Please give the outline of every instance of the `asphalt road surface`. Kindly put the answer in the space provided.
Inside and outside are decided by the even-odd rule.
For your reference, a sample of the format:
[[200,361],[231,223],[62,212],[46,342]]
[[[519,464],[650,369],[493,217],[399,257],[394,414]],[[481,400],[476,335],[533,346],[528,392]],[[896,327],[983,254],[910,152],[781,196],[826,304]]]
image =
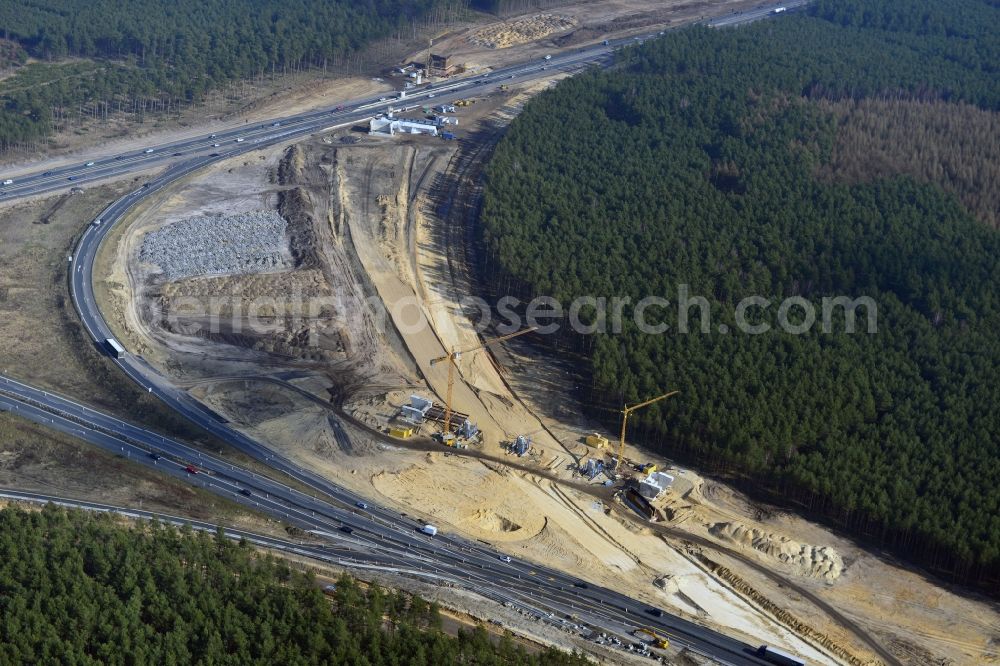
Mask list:
[[[651,626],[671,638],[672,643],[728,664],[758,664],[753,647],[615,592],[552,569],[512,558],[484,543],[440,533],[433,538],[419,531],[424,522],[390,511],[329,483],[312,496],[268,477],[194,449],[184,443],[88,407],[71,399],[0,376],[0,408],[93,444],[113,454],[173,476],[307,532],[311,541],[294,544],[298,553],[350,568],[390,567],[397,573],[460,587],[519,610],[525,615],[577,634],[590,628],[626,638],[638,627]],[[301,470],[291,468],[293,478],[313,485],[301,477]],[[272,459],[269,464],[277,468],[285,467]]]
[[[456,584],[563,627],[579,624],[623,636],[640,626],[651,626],[671,637],[672,642],[726,664],[763,664],[750,645],[656,609],[614,591],[588,584],[558,571],[512,560],[484,544],[441,533],[434,537],[422,534],[416,520],[374,505],[296,464],[234,429],[138,357],[127,353],[113,360],[126,375],[177,412],[244,453],[314,490],[317,496],[306,495],[269,478],[192,449],[182,443],[93,410],[65,398],[4,378],[0,379],[0,408],[68,433],[173,476],[182,477],[211,491],[308,531],[322,544],[294,546],[324,557],[342,557],[367,566],[392,567]],[[451,81],[412,92],[403,100],[364,99],[348,101],[338,106],[148,148],[143,151],[22,176],[0,190],[0,200],[32,196],[164,165],[165,171],[110,205],[84,232],[69,263],[71,296],[91,339],[106,354],[105,341],[114,336],[96,305],[92,281],[93,263],[100,244],[111,227],[138,202],[215,161],[369,119],[379,112],[439,104],[496,90],[501,83],[531,81],[608,62],[614,49],[653,37],[655,34],[589,47],[495,70],[486,75]],[[725,25],[765,18],[772,10],[765,8],[727,19]],[[341,424],[337,436],[349,437]]]

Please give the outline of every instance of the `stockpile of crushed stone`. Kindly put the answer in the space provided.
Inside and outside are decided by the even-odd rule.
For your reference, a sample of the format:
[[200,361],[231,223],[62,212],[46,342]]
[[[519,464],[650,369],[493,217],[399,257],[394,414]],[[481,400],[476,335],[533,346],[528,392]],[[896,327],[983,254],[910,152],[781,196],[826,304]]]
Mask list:
[[287,222],[274,211],[253,211],[233,215],[201,216],[184,219],[167,225],[146,235],[140,251],[140,261],[158,266],[167,282],[194,276],[255,273],[292,267],[286,234]]

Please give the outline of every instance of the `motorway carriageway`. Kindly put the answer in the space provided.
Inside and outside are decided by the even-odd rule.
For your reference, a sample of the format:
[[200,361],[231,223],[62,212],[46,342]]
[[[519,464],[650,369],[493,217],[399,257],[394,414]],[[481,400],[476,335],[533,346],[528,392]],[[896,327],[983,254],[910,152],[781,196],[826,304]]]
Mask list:
[[[502,553],[480,543],[439,534],[434,538],[419,532],[420,522],[404,519],[388,510],[366,502],[346,493],[327,502],[162,435],[55,394],[0,376],[0,409],[7,411],[93,444],[113,454],[158,470],[309,533],[319,543],[295,544],[298,553],[350,568],[361,566],[387,567],[423,578],[446,582],[515,608],[528,615],[564,628],[578,623],[634,641],[629,632],[641,626],[652,626],[670,636],[674,644],[731,664],[758,664],[750,646],[664,613],[660,618],[644,612],[650,607],[611,590],[592,585],[552,569],[514,560],[509,563],[501,560]],[[199,473],[186,471],[193,464]]]
[[[0,180],[13,179],[12,185],[0,186],[0,201],[51,192],[170,164],[194,157],[209,158],[206,162],[228,158],[259,148],[324,130],[366,121],[378,113],[392,109],[399,111],[451,102],[462,97],[491,92],[501,83],[518,83],[608,62],[612,53],[619,48],[657,37],[662,31],[626,39],[618,39],[560,54],[552,54],[550,60],[537,59],[497,69],[482,75],[475,75],[409,91],[404,99],[365,98],[348,101],[335,107],[233,127],[197,137],[151,146],[139,151],[97,158],[90,162],[58,167],[42,172],[14,172],[0,176]],[[706,21],[706,25],[719,27],[743,24],[773,16],[774,4],[737,14],[733,14]],[[805,5],[809,0],[793,0],[780,6],[792,9]]]
[[[464,587],[494,599],[515,594],[521,606],[577,614],[581,622],[601,630],[620,634],[648,624],[672,636],[675,642],[727,664],[761,664],[750,646],[667,613],[657,617],[644,612],[647,606],[616,592],[589,585],[559,572],[518,562],[501,562],[498,553],[475,542],[440,534],[432,539],[419,533],[417,525],[404,522],[394,513],[377,507],[355,512],[356,504],[365,500],[282,457],[260,443],[229,427],[223,420],[160,375],[141,358],[127,354],[113,361],[132,379],[185,417],[248,455],[330,498],[332,505],[225,462],[194,452],[180,443],[54,395],[7,379],[0,386],[0,407],[106,447],[116,447],[129,458],[184,477],[181,463],[187,460],[212,473],[193,476],[205,488],[324,537],[345,540],[337,532],[344,524],[352,528],[352,544],[359,549],[369,549],[381,558],[404,558],[406,563],[461,580]],[[80,174],[76,184],[120,175],[164,163],[172,153],[194,150],[197,156],[172,163],[164,173],[113,203],[84,232],[69,263],[71,296],[87,331],[98,347],[113,335],[96,306],[92,281],[93,260],[107,231],[142,199],[215,161],[370,118],[377,108],[396,105],[396,101],[363,100],[344,104],[342,109],[307,113],[254,126],[237,128],[206,137],[156,147],[153,152],[103,160],[91,167],[72,167],[24,177],[0,195],[15,198],[66,188],[65,174]],[[525,81],[552,76],[545,70],[568,72],[606,60],[612,49],[635,42],[631,38],[505,68],[484,75],[452,82],[408,95],[406,103],[445,103],[464,96],[489,92],[503,81]],[[155,461],[148,455],[155,450],[165,457]],[[348,437],[342,425],[337,425],[339,438]],[[215,148],[213,143],[226,144],[229,149]]]

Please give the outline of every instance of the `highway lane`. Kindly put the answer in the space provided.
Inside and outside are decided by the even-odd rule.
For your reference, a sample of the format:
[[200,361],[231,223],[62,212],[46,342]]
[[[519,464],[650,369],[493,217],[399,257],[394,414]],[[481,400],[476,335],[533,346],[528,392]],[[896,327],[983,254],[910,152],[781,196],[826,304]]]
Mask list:
[[[431,573],[389,561],[383,561],[373,556],[358,557],[354,551],[324,545],[293,541],[233,528],[224,528],[224,536],[234,540],[244,540],[256,546],[304,557],[356,571],[373,571],[415,578],[437,584],[455,585],[457,581],[451,576]],[[53,504],[58,506],[96,512],[117,514],[127,518],[143,520],[154,520],[177,527],[189,526],[193,529],[214,534],[219,527],[214,524],[151,511],[68,498],[9,488],[0,488],[0,498],[13,501],[41,504]],[[498,600],[502,603],[513,603],[501,595]]]
[[631,42],[623,40],[615,45],[602,45],[565,54],[555,55],[548,61],[540,59],[503,68],[485,74],[454,80],[407,92],[405,99],[369,98],[347,101],[334,107],[232,128],[194,138],[152,146],[143,150],[113,157],[97,158],[87,163],[63,166],[46,171],[21,174],[6,174],[1,178],[14,180],[12,184],[0,187],[0,201],[62,190],[92,182],[125,176],[130,173],[176,164],[193,158],[204,164],[304,136],[339,125],[348,125],[365,121],[382,112],[448,103],[464,96],[481,95],[494,91],[501,82],[518,82],[529,79],[545,71],[571,71],[578,67],[595,63],[608,56],[615,47]]
[[810,0],[790,0],[776,5],[768,5],[737,13],[736,12],[706,21],[705,24],[711,27],[728,27],[745,24],[763,19],[775,17],[786,11],[798,10],[808,4]]
[[[417,523],[400,524],[393,513],[373,505],[343,509],[144,428],[103,413],[59,395],[0,376],[0,408],[94,444],[114,454],[148,466],[307,531],[322,542],[333,540],[334,544],[313,544],[311,548],[329,554],[334,551],[357,562],[373,562],[437,577],[503,603],[512,604],[531,617],[563,627],[586,626],[625,637],[638,626],[652,625],[670,634],[676,644],[704,654],[720,655],[719,645],[706,646],[692,623],[678,625],[675,618],[644,615],[647,605],[547,568],[515,560],[508,563],[500,560],[501,552],[467,541],[457,548],[445,545],[447,540],[428,537],[417,532]],[[734,640],[721,653],[730,652],[727,663],[759,663],[738,659],[751,648]],[[191,461],[197,464],[199,473],[192,475],[186,470]],[[339,530],[344,524],[353,528],[349,535]],[[240,491],[252,489],[251,496]]]
[[[582,67],[606,63],[616,49],[662,35],[663,30],[625,39],[618,39],[565,52],[550,54],[551,60],[536,59],[507,66],[482,74],[473,75],[407,91],[405,99],[395,99],[393,94],[348,100],[331,108],[320,109],[254,123],[239,124],[201,136],[148,146],[144,149],[114,156],[96,157],[86,162],[57,167],[41,172],[10,172],[0,176],[0,181],[10,179],[14,181],[11,185],[0,185],[0,201],[67,189],[72,187],[174,164],[191,159],[210,161],[234,156],[248,151],[323,130],[336,124],[350,124],[366,121],[380,112],[447,103],[459,98],[492,92],[502,82],[521,82],[563,72],[570,72]],[[777,4],[770,4],[750,11],[707,20],[704,24],[717,27],[737,25],[775,16],[773,11]],[[803,6],[809,0],[793,0],[779,5],[791,9]]]
[[[150,367],[142,358],[127,354],[114,362],[133,380],[187,418],[251,456],[316,490],[332,502],[321,508],[322,518],[313,522],[315,533],[326,534],[347,520],[362,522],[357,529],[426,555],[476,590],[490,597],[508,589],[556,612],[574,614],[596,627],[617,632],[648,624],[671,634],[678,643],[730,663],[761,663],[745,644],[676,617],[647,615],[645,605],[615,592],[588,585],[563,573],[515,561],[509,564],[500,561],[497,552],[478,543],[443,534],[433,539],[417,533],[417,526],[380,507],[369,507],[365,524],[349,507],[364,500],[297,465],[234,429]],[[174,153],[188,151],[194,156],[172,161],[163,173],[112,204],[84,231],[70,263],[71,294],[87,331],[98,346],[112,334],[96,305],[92,281],[93,261],[108,229],[138,202],[176,181],[218,160],[307,135],[314,132],[363,120],[393,103],[375,99],[344,103],[343,108],[309,113],[164,146],[119,160],[109,159],[89,167],[68,167],[79,183],[119,175],[169,162]],[[501,82],[538,79],[603,61],[613,49],[636,40],[619,40],[612,43],[503,68],[487,75],[447,83],[410,95],[405,104],[441,103],[494,90]],[[65,187],[66,172],[52,172],[28,176],[3,192],[3,196],[20,197]],[[289,503],[311,513],[320,499],[291,496],[262,508],[291,522],[305,517],[288,511]],[[131,438],[142,435],[126,426],[104,422],[98,426]],[[232,496],[240,486],[205,482],[207,489]],[[67,407],[47,395],[42,401],[59,410]],[[47,419],[56,427],[56,417],[34,413],[35,418]],[[174,449],[170,455],[190,455],[186,450]]]

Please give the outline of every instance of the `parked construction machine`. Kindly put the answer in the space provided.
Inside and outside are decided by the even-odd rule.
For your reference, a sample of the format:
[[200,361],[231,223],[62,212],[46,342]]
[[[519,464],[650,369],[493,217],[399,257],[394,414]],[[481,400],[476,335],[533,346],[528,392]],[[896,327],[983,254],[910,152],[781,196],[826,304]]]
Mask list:
[[651,639],[651,645],[660,649],[667,649],[670,644],[668,638],[659,634],[651,628],[644,627],[638,629],[633,632],[637,637],[641,637],[644,635]]

